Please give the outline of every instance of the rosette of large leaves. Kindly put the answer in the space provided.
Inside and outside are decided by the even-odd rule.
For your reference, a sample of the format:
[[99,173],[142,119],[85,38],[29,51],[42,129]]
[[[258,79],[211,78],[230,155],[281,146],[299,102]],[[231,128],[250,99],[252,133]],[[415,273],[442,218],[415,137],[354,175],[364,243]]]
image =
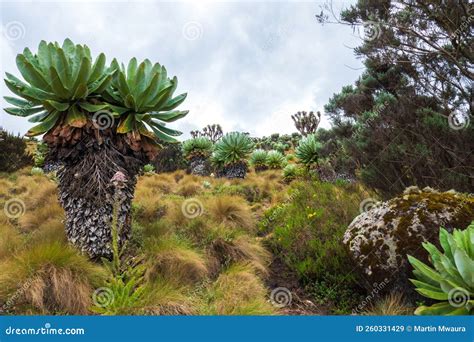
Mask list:
[[416,291],[422,295],[428,298],[441,301],[430,306],[419,306],[414,314],[423,315],[474,315],[474,222],[472,222],[468,228],[463,231],[455,229],[452,234],[441,228],[439,234],[439,240],[444,253],[432,244],[427,242],[423,243],[423,247],[428,251],[433,268],[425,264],[412,256],[408,256],[409,261],[414,268],[413,274],[418,278],[410,280],[416,287]]
[[222,166],[226,166],[239,163],[246,163],[246,160],[254,148],[254,144],[249,136],[243,133],[237,132],[231,132],[223,136],[215,145],[214,154],[213,152],[212,161],[217,165]]
[[311,167],[312,165],[317,163],[320,154],[320,150],[322,146],[320,142],[318,142],[315,135],[311,134],[300,140],[298,147],[296,149],[295,153],[300,162],[307,166],[307,167]]
[[5,100],[14,106],[4,110],[9,114],[22,117],[30,117],[29,122],[40,123],[28,131],[27,136],[39,135],[49,131],[58,123],[80,128],[87,124],[87,113],[97,111],[107,107],[100,100],[99,94],[103,92],[110,84],[114,70],[106,67],[106,58],[104,54],[100,54],[94,62],[89,49],[86,45],[74,45],[71,40],[66,39],[61,47],[58,43],[40,42],[37,54],[33,54],[27,47],[22,54],[17,54],[16,63],[24,81],[7,72],[5,82],[10,90],[20,98],[6,96]]
[[178,84],[177,77],[168,78],[166,68],[158,63],[153,64],[147,59],[138,65],[136,58],[132,58],[128,64],[127,69],[123,64],[121,65],[114,59],[111,67],[118,70],[112,81],[111,87],[107,89],[103,96],[115,114],[121,118],[116,133],[126,134],[131,133],[145,136],[154,139],[158,138],[167,142],[175,142],[174,136],[179,136],[181,132],[166,127],[166,123],[173,122],[187,115],[188,111],[173,110],[186,99],[186,93],[173,97]]

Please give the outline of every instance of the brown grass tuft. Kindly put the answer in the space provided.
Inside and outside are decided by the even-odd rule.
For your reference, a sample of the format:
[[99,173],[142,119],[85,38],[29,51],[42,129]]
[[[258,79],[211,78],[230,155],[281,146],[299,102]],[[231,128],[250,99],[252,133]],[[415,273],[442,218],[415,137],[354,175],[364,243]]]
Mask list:
[[151,281],[161,277],[176,284],[193,284],[202,281],[208,274],[208,270],[204,258],[196,251],[192,249],[185,243],[174,237],[162,238],[158,240],[152,240],[145,249],[148,256],[149,267],[146,274],[147,279]]
[[223,196],[216,196],[208,199],[205,204],[205,210],[213,220],[232,228],[241,228],[249,232],[254,232],[255,228],[255,220],[249,206],[246,201],[241,198],[242,197],[225,195]]
[[388,316],[405,315],[413,315],[415,309],[407,304],[407,303],[404,299],[402,294],[398,293],[392,293],[387,296],[379,300],[369,307],[363,313],[363,315]]

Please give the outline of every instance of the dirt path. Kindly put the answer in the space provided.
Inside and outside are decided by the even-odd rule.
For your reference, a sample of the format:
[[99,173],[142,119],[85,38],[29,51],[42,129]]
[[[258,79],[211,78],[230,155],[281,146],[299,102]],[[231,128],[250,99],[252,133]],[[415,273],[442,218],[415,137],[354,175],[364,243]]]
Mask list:
[[[330,314],[329,308],[322,305],[318,305],[311,301],[308,295],[298,282],[296,273],[289,268],[280,258],[274,257],[269,267],[270,274],[266,282],[269,292],[278,291],[274,289],[284,288],[290,291],[285,293],[283,289],[282,291],[288,300],[288,293],[291,299],[287,305],[282,306],[279,310],[280,314],[285,315],[326,315]],[[275,300],[277,304],[281,301]]]

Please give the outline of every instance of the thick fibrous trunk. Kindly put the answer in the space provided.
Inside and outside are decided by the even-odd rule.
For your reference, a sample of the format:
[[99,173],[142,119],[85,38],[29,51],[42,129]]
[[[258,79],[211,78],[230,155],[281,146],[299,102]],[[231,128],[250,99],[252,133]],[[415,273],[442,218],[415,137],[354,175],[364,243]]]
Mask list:
[[117,215],[118,226],[120,227],[119,238],[119,245],[121,245],[130,238],[131,232],[131,203],[136,182],[134,178],[128,180],[126,186],[121,192],[121,199],[116,199],[113,195],[113,186],[105,195],[101,201],[96,201],[92,202],[85,196],[71,192],[71,188],[72,184],[69,183],[67,173],[71,172],[64,168],[58,173],[59,183],[59,196],[60,202],[64,209],[66,214],[66,220],[65,225],[67,237],[69,241],[82,251],[88,254],[90,258],[95,259],[102,257],[112,258],[111,243],[111,227],[113,219],[114,200],[120,200]]
[[192,158],[189,162],[189,172],[194,175],[205,176],[209,176],[211,172],[210,164],[207,158],[200,156]]
[[241,179],[245,178],[247,170],[247,166],[246,163],[242,162],[241,163],[237,163],[226,166],[225,166],[219,174],[221,176],[223,176],[230,179],[235,178],[241,178]]

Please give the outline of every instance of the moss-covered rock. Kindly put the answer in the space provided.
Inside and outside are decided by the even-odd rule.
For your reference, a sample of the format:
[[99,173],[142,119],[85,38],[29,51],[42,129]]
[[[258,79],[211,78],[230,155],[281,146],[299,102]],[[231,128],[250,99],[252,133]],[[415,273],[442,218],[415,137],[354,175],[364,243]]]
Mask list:
[[369,291],[376,284],[384,283],[384,292],[399,291],[415,299],[413,287],[407,279],[413,276],[407,258],[407,254],[413,255],[419,259],[426,262],[428,257],[427,253],[422,247],[422,242],[428,241],[439,246],[438,237],[440,226],[451,232],[454,228],[465,229],[474,218],[474,196],[453,191],[443,192],[438,192],[430,188],[425,188],[421,190],[416,187],[410,187],[400,196],[379,204],[355,218],[346,230],[343,241],[348,249],[355,266]]

